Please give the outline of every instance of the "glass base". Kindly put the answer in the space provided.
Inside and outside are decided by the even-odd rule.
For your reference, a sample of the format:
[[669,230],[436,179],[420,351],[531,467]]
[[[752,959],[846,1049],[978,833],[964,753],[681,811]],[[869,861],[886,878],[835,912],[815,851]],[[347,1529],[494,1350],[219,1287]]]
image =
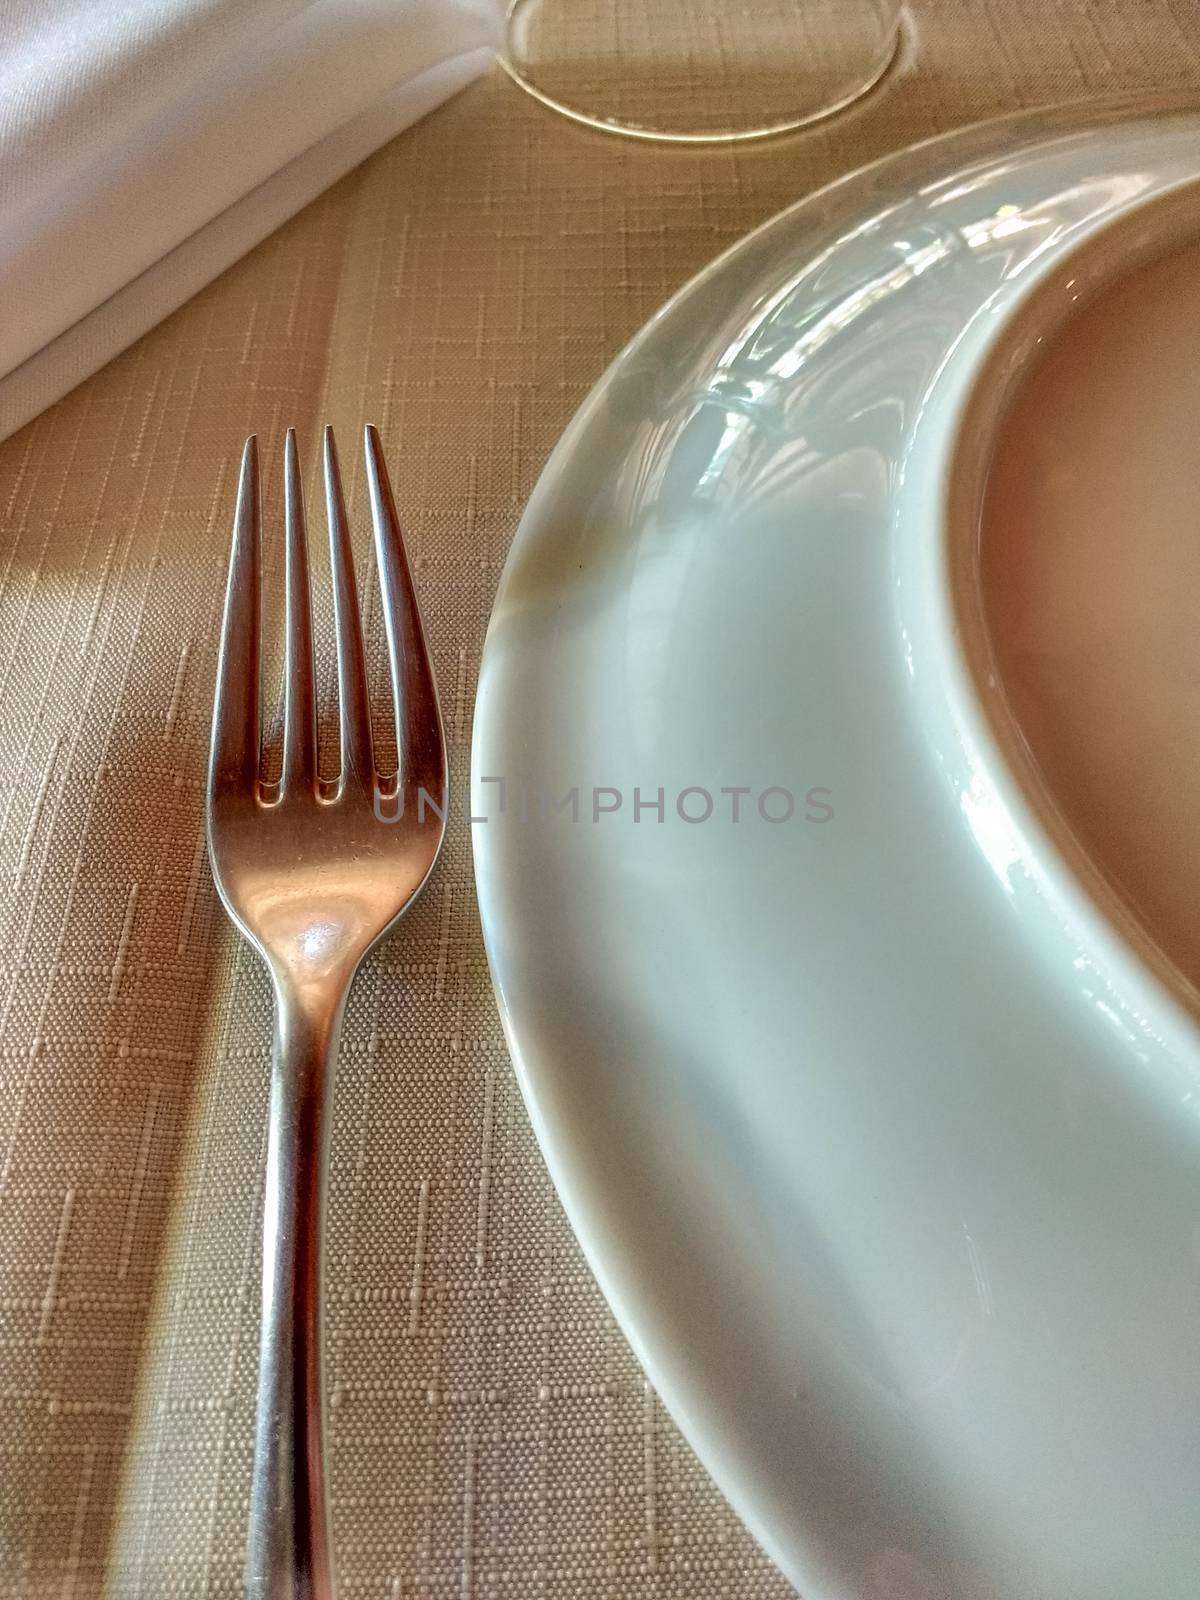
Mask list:
[[503,68],[530,94],[554,110],[590,127],[637,138],[688,143],[727,142],[760,138],[801,128],[844,109],[879,83],[896,59],[903,30],[900,0],[712,0],[510,0]]

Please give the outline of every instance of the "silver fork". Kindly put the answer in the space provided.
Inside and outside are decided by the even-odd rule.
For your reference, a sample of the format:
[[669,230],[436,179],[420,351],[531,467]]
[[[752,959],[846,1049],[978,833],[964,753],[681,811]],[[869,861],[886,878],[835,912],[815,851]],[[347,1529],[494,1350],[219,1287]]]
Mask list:
[[275,1015],[263,1229],[262,1327],[246,1582],[255,1600],[329,1600],[334,1586],[323,1440],[322,1266],[330,1088],[345,1000],[362,957],[417,897],[439,853],[445,826],[445,747],[436,689],[378,434],[366,428],[365,457],[395,709],[399,772],[394,784],[380,779],[373,756],[363,644],[350,543],[332,430],[324,434],[324,469],[335,617],[340,724],[340,776],[332,785],[319,777],[307,546],[295,434],[289,430],[285,446],[286,632],[282,777],[270,786],[260,777],[260,489],[256,441],[248,439],[242,460],[217,678],[207,802],[208,843],[215,883],[232,920],[265,960],[273,980]]

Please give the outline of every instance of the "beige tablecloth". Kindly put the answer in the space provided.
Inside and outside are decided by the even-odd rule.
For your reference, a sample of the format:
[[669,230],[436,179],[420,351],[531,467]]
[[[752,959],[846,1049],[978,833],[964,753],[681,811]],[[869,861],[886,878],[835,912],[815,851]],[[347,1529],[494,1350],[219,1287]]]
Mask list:
[[[929,0],[916,8],[915,53],[867,104],[813,132],[765,146],[684,151],[605,138],[548,115],[497,72],[371,159],[144,340],[0,448],[0,1595],[237,1595],[240,1586],[251,1442],[269,1013],[262,969],[230,932],[209,880],[200,827],[208,713],[237,451],[253,429],[274,464],[285,425],[297,424],[310,461],[325,419],[342,429],[344,454],[364,419],[381,424],[419,569],[458,786],[465,780],[479,650],[497,576],[524,501],[560,429],[606,363],[667,294],[736,236],[817,185],[877,155],[957,124],[1039,101],[1200,83],[1200,17],[1190,0]],[[760,1600],[787,1592],[664,1415],[607,1313],[553,1195],[513,1079],[487,981],[462,815],[423,902],[361,976],[350,1005],[336,1099],[328,1294],[334,1514],[345,1596],[577,1599],[655,1595]],[[357,469],[351,511],[366,520]]]

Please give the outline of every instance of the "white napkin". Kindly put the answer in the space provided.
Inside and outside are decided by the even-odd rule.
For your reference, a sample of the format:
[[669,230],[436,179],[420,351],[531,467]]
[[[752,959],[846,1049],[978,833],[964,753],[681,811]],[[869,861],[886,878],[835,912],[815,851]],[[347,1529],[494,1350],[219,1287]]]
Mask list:
[[0,0],[0,438],[9,433],[132,341],[368,154],[476,76],[492,58],[501,27],[501,0]]

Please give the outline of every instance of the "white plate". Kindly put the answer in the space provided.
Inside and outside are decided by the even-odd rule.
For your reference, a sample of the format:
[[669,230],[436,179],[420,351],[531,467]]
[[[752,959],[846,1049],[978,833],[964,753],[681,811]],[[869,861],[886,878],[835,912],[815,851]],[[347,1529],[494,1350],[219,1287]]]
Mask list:
[[[1200,1044],[1187,980],[1085,848],[1012,715],[977,552],[986,473],[1013,386],[1072,309],[1200,224],[1200,117],[1165,110],[1094,114],[1084,130],[1055,115],[969,131],[884,162],[795,207],[724,257],[661,312],[611,369],[565,435],[528,507],[505,573],[484,653],[473,758],[476,871],[492,971],[517,1070],[562,1199],[612,1306],[665,1402],[750,1527],[809,1600],[1194,1600],[1200,1584]],[[711,792],[713,817],[687,823],[674,808],[683,790]],[[736,826],[723,787],[750,790]],[[579,788],[582,815],[544,803]]]

